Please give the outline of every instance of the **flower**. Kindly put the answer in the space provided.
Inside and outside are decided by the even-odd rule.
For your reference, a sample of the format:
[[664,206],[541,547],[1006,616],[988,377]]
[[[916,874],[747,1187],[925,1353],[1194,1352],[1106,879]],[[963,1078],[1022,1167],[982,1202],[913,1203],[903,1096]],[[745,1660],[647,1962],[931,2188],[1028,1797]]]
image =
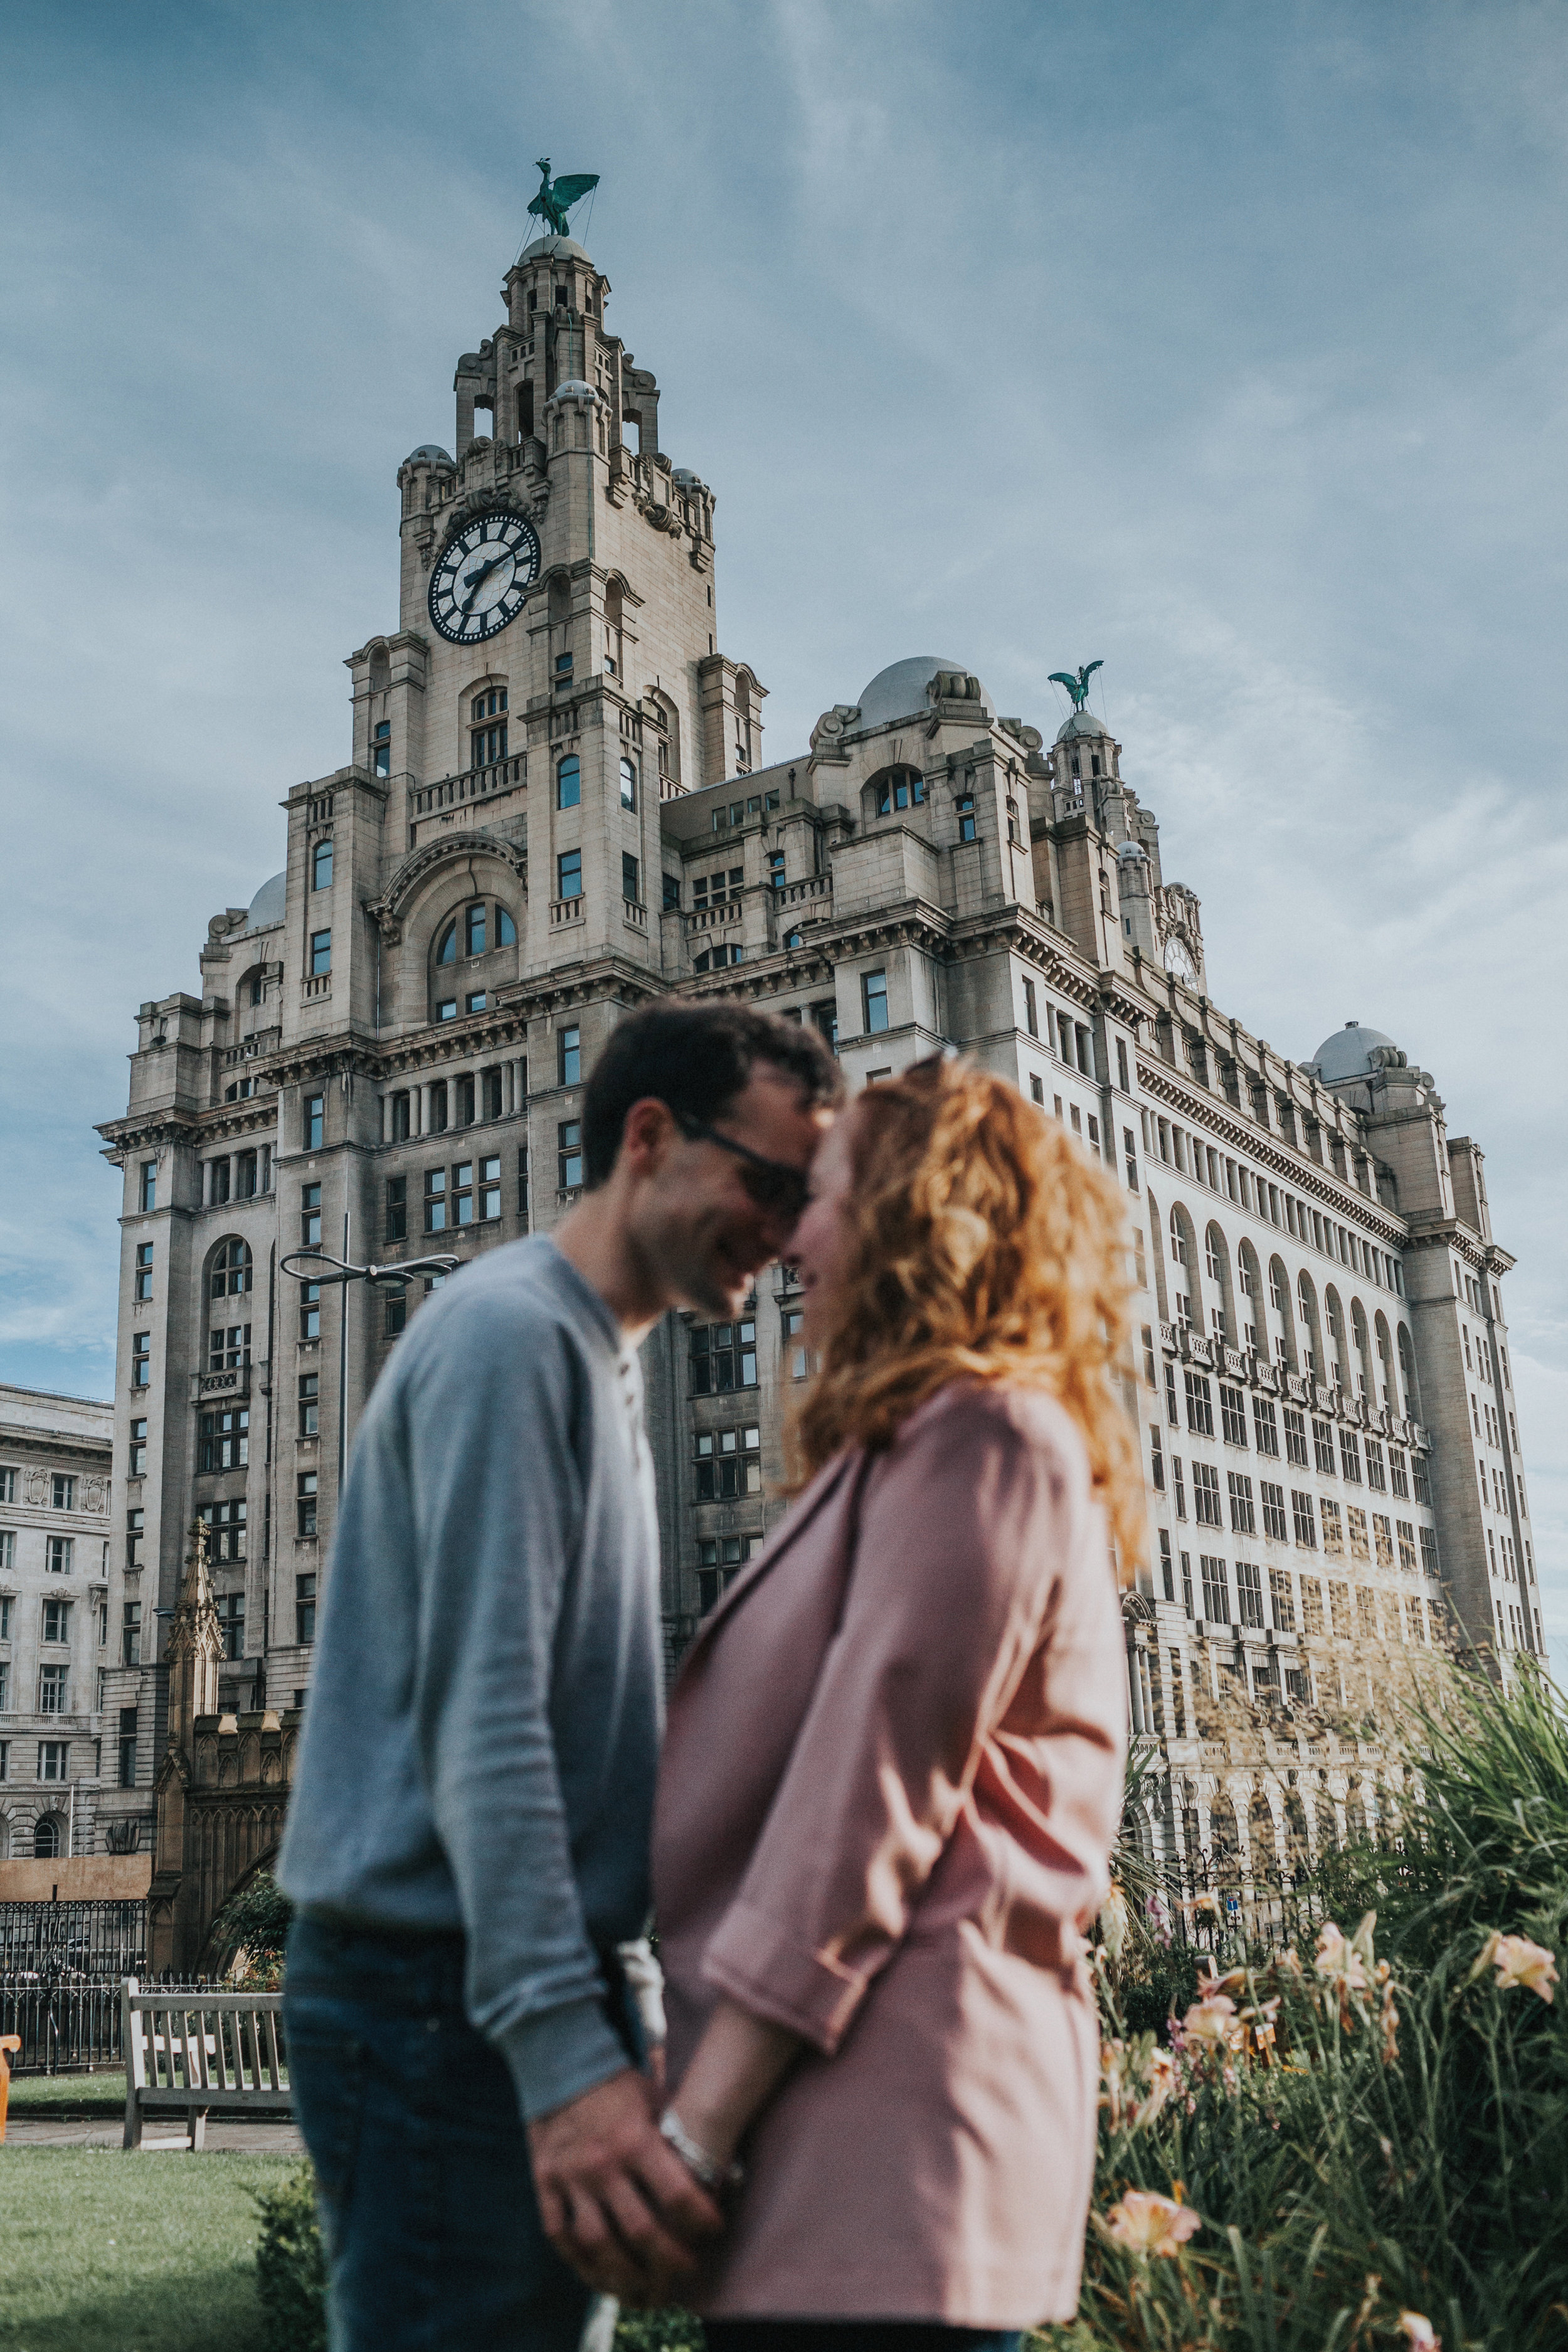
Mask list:
[[1365,1991],[1367,1988],[1365,1965],[1361,1953],[1332,1920],[1325,1923],[1319,1935],[1315,1958],[1316,1970],[1321,1977],[1339,1982],[1342,1992]]
[[1398,2058],[1397,2033],[1400,2019],[1394,2000],[1394,1989],[1391,1979],[1384,1982],[1379,2021],[1383,2036],[1383,2056],[1385,2063],[1394,2064]]
[[1405,2337],[1409,2352],[1441,2352],[1441,2338],[1434,2329],[1431,2323],[1423,2314],[1406,2310],[1400,2313],[1397,2324]]
[[1189,2006],[1183,2021],[1184,2032],[1188,2041],[1208,2045],[1217,2050],[1232,2046],[1240,2036],[1235,2003],[1227,1995],[1216,1993]]
[[1151,2051],[1148,2064],[1148,2095],[1131,2119],[1136,2126],[1142,2126],[1152,2121],[1176,2088],[1177,2077],[1174,2058],[1170,2052],[1157,2046]]
[[1119,1960],[1130,1932],[1131,1916],[1126,1898],[1120,1885],[1112,1880],[1100,1911],[1098,1922],[1104,1946],[1112,1963]]
[[1521,1985],[1535,1992],[1546,2004],[1552,2004],[1558,1975],[1554,1958],[1549,1949],[1521,1936],[1504,1935],[1494,1930],[1482,1955],[1480,1967],[1489,1962],[1497,1969],[1497,1990],[1506,1990]]
[[1114,2241],[1142,2255],[1175,2256],[1183,2243],[1203,2226],[1200,2216],[1179,2201],[1152,2191],[1130,2189],[1110,2210],[1107,2228]]

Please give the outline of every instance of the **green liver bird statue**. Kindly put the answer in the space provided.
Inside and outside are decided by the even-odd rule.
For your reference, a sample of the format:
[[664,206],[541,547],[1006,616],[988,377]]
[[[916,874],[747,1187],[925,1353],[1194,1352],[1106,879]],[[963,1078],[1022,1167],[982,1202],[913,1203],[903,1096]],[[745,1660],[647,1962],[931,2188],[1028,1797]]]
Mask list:
[[535,159],[542,175],[541,188],[527,208],[529,213],[539,217],[554,235],[564,236],[568,235],[568,214],[573,207],[597,186],[599,175],[582,173],[563,176],[552,182],[550,158]]
[[1075,712],[1081,710],[1085,704],[1089,688],[1088,683],[1092,674],[1104,665],[1102,660],[1096,660],[1082,667],[1076,674],[1050,673],[1050,682],[1061,683],[1072,697]]

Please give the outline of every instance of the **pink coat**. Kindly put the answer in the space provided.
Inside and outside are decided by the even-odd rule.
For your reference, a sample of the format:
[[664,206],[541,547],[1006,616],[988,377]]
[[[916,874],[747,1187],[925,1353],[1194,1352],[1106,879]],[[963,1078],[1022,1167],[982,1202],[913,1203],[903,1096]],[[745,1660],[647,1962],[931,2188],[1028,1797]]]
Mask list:
[[1106,1535],[1078,1430],[1057,1402],[1037,1392],[952,1384],[912,1415],[885,1455],[847,1451],[823,1470],[702,1627],[673,1692],[654,1831],[655,1895],[669,2016],[668,2081],[676,2085],[720,1994],[795,2031],[810,2045],[748,2137],[748,2185],[695,2306],[710,2316],[914,2317],[993,2329],[1069,2318],[1076,2306],[1095,2143],[1100,2037],[1077,1922],[1099,1907],[1120,1806],[1126,1712],[1123,1644]]

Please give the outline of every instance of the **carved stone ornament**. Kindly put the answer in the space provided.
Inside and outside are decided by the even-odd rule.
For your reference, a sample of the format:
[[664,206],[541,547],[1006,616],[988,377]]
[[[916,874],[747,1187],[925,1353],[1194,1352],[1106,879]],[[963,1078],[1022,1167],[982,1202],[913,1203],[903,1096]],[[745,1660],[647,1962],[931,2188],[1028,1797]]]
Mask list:
[[80,1481],[81,1508],[87,1513],[106,1513],[108,1508],[109,1486],[107,1481],[100,1477],[89,1475]]
[[859,706],[835,706],[819,718],[811,732],[809,747],[813,759],[847,760],[842,739],[860,715]]
[[527,896],[527,860],[522,851],[491,835],[466,828],[416,850],[399,865],[381,899],[367,904],[366,911],[378,927],[384,943],[393,947],[402,941],[403,925],[414,898],[437,868],[456,859],[466,859],[479,854],[489,855],[510,867]]
[[29,1468],[24,1472],[24,1498],[28,1505],[37,1507],[43,1507],[48,1500],[49,1484],[48,1474],[40,1469]]

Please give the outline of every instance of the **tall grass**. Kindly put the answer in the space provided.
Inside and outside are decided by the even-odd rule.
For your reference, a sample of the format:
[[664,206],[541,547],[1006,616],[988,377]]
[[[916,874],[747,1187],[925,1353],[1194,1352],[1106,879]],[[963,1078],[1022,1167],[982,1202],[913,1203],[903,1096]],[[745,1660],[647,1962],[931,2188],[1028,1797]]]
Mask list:
[[[1541,2352],[1568,2345],[1568,1991],[1557,2001],[1548,1974],[1508,1984],[1495,1933],[1525,1937],[1559,1956],[1568,1908],[1568,1727],[1560,1694],[1533,1677],[1509,1691],[1458,1676],[1421,1696],[1406,1736],[1420,1762],[1394,1853],[1366,1849],[1329,1874],[1347,1934],[1367,1910],[1354,1948],[1329,1937],[1319,1952],[1256,1958],[1163,2037],[1129,2031],[1128,2004],[1140,1992],[1139,1958],[1099,1959],[1108,2036],[1098,2178],[1079,2319],[1047,2336],[1059,2352],[1107,2352],[1110,2346],[1185,2352],[1358,2352],[1441,2338],[1448,2352]],[[1138,2228],[1162,2232],[1169,2252],[1137,2250]],[[1193,2226],[1136,2191],[1200,2218]]]

